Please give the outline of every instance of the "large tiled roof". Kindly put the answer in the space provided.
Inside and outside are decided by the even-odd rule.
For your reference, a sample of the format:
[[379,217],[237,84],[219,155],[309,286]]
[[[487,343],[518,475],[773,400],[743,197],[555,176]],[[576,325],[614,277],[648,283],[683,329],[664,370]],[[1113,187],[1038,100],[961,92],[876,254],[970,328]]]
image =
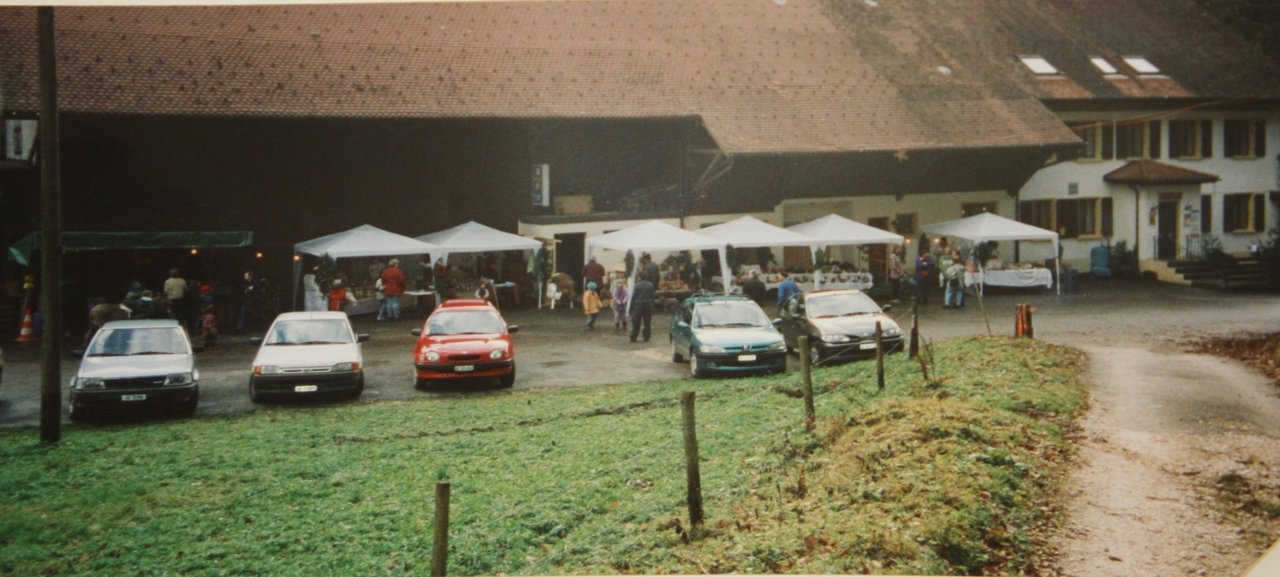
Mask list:
[[[1018,66],[1014,53],[1042,48],[1033,41],[1041,30],[1017,17],[1049,10],[1042,2],[939,0],[926,2],[798,0],[673,0],[563,1],[412,4],[60,8],[56,10],[60,96],[63,111],[113,114],[421,118],[623,118],[698,117],[723,150],[736,154],[1023,146],[1077,142],[1076,138],[1039,100],[1046,92]],[[36,110],[35,9],[0,7],[0,88],[5,109]],[[1149,7],[1182,6],[1190,0],[1133,0]],[[1067,13],[1111,4],[1103,1],[1075,0]]]

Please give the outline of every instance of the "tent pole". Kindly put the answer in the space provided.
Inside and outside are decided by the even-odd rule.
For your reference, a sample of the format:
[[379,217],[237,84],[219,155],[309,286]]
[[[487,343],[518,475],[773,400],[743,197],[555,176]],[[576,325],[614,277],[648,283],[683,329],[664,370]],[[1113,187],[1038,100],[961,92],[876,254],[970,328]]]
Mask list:
[[810,245],[814,272],[814,290],[820,290],[822,283],[822,274],[817,262],[817,254],[819,249],[818,245]]
[[295,252],[293,256],[293,273],[292,294],[292,301],[291,310],[295,311],[299,310],[297,304],[300,287],[301,267],[301,255]]
[[724,294],[730,294],[733,284],[733,271],[729,269],[727,259],[727,247],[723,247],[719,249],[720,263],[722,271],[723,286]]
[[1055,285],[1057,295],[1061,296],[1061,290],[1062,280],[1060,274],[1060,262],[1061,258],[1059,254],[1059,241],[1055,240],[1053,244],[1055,268],[1055,278],[1057,281]]

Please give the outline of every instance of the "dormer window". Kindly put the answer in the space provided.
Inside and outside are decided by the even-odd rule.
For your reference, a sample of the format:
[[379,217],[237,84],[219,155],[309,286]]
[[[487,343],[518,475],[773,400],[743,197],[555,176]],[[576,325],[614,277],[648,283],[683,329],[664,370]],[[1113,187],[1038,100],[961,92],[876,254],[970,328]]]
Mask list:
[[1144,57],[1140,56],[1125,56],[1121,58],[1126,64],[1141,75],[1157,75],[1161,73],[1160,70]]
[[1108,75],[1113,75],[1118,73],[1118,70],[1108,61],[1104,58],[1099,56],[1091,56],[1089,59],[1092,64],[1102,73]]
[[1019,56],[1023,64],[1034,73],[1038,75],[1051,75],[1059,73],[1058,69],[1051,64],[1043,57],[1034,55]]

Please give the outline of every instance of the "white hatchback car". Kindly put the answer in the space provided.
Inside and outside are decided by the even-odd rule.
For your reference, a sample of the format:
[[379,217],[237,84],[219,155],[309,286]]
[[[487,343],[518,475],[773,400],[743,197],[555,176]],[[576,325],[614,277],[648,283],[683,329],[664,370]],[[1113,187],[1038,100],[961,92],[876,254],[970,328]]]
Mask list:
[[127,320],[108,322],[98,330],[85,350],[77,374],[70,380],[70,418],[77,421],[83,420],[102,410],[153,407],[175,408],[185,415],[194,414],[199,396],[199,375],[192,346],[185,330],[176,320]]
[[353,399],[360,396],[364,387],[363,363],[361,343],[368,341],[368,334],[355,334],[345,312],[294,312],[279,314],[268,330],[253,362],[249,388],[251,401],[260,402],[267,396],[308,396],[325,393],[341,394]]

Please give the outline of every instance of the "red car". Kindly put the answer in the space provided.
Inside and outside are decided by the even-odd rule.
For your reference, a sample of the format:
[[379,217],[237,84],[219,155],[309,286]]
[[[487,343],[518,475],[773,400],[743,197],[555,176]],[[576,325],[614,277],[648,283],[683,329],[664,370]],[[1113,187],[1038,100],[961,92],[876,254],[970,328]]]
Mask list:
[[463,298],[447,300],[429,316],[423,328],[411,331],[419,339],[414,352],[414,362],[417,388],[421,389],[434,382],[461,379],[497,378],[503,387],[512,387],[515,380],[515,347],[510,335],[518,331],[517,326],[507,324],[497,309],[484,299]]

